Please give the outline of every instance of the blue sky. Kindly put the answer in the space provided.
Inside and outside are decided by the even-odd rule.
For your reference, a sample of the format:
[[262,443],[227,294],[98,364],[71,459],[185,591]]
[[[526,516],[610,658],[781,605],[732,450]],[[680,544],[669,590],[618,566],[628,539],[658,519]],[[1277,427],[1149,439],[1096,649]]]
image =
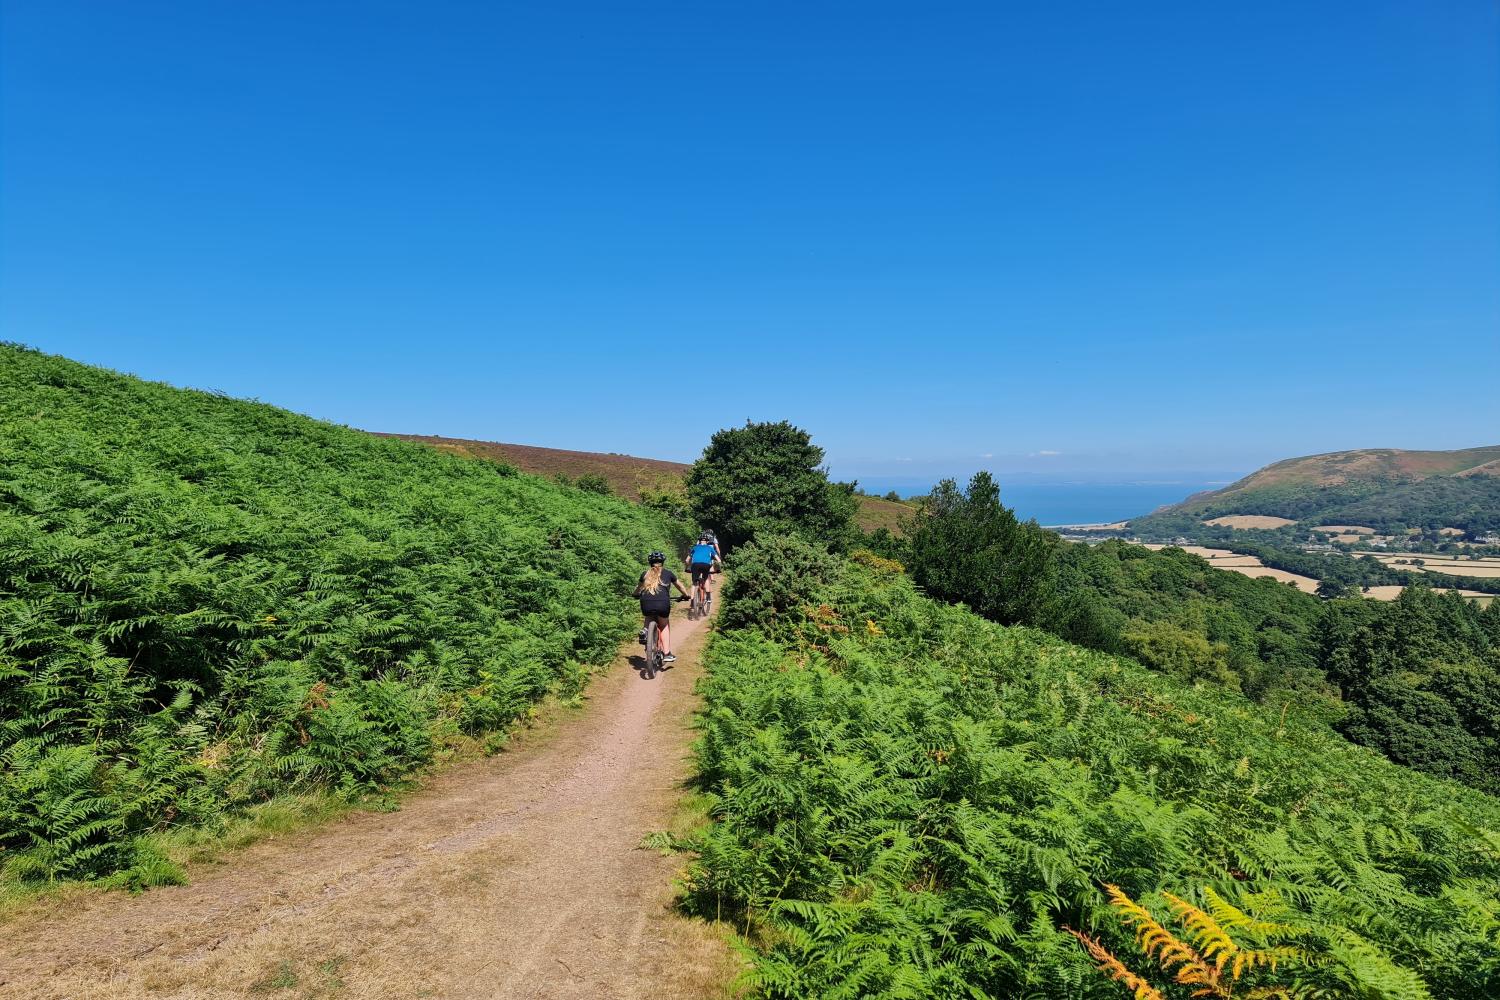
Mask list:
[[0,337],[157,379],[253,397],[354,426],[691,459],[713,429],[748,419],[790,419],[812,430],[838,474],[874,481],[994,468],[1021,479],[1232,475],[1289,455],[1361,446],[1456,447],[1500,441],[1500,9],[1491,0],[1333,3],[673,3],[133,3],[6,0],[0,37]]

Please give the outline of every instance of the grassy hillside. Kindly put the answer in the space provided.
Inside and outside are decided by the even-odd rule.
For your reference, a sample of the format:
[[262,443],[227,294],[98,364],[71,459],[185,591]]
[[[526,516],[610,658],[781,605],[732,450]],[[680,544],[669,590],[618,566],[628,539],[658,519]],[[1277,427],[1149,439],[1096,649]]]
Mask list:
[[605,662],[634,625],[630,592],[642,552],[673,545],[673,526],[643,508],[404,442],[385,440],[262,405],[153,384],[12,346],[0,346],[0,855],[8,879],[112,878],[128,883],[171,880],[176,874],[149,850],[142,835],[175,826],[219,823],[230,811],[289,791],[378,789],[428,760],[445,737],[504,728],[549,690],[582,684],[588,664]]
[[875,496],[856,496],[859,506],[854,520],[861,531],[872,532],[882,528],[898,536],[903,533],[902,526],[910,520],[915,513],[915,508],[907,503],[898,502]]
[[1228,498],[1278,486],[1335,486],[1360,482],[1411,482],[1435,476],[1457,475],[1471,469],[1500,459],[1500,445],[1450,451],[1422,451],[1391,449],[1370,449],[1328,453],[1285,460],[1272,464],[1218,491],[1215,495]]
[[1500,459],[1500,445],[1452,451],[1359,450],[1304,457],[1274,463],[1218,491],[1197,494],[1182,502],[1130,523],[1133,530],[1147,531],[1184,516],[1201,519],[1235,515],[1268,515],[1313,524],[1351,523],[1386,529],[1451,526],[1477,532],[1500,529],[1500,476],[1493,474]]
[[[505,463],[527,473],[553,478],[561,476],[573,481],[585,477],[596,477],[607,483],[610,492],[634,501],[640,501],[642,490],[658,490],[680,484],[690,466],[686,464],[617,454],[595,453],[424,435],[380,434],[379,436],[418,442],[453,454]],[[894,534],[900,534],[900,524],[914,512],[909,505],[871,496],[858,496],[857,526],[868,533],[883,527]]]
[[[1225,981],[1244,970],[1234,996],[1283,983],[1297,996],[1480,999],[1500,993],[1500,800],[1413,773],[1342,740],[1292,702],[1261,708],[1213,685],[1186,684],[1025,628],[1005,628],[918,595],[904,577],[878,560],[814,566],[803,553],[774,551],[743,561],[725,607],[731,628],[713,641],[699,764],[717,819],[690,874],[690,904],[741,921],[759,954],[755,973],[768,997],[1121,997],[1127,991],[1101,974],[1069,928],[1092,936],[1138,974],[1172,998],[1189,992],[1137,951],[1122,908],[1110,905],[1104,886],[1115,884],[1170,925],[1167,893],[1210,912],[1180,938],[1219,949],[1225,962],[1195,974]],[[795,583],[777,567],[798,565]],[[1228,934],[1216,945],[1208,926]]]

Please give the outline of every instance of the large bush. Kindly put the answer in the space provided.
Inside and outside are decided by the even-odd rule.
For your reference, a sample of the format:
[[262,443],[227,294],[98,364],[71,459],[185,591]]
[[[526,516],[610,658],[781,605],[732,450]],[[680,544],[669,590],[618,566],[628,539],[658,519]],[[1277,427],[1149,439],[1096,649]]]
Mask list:
[[1052,555],[1059,538],[1033,522],[1020,522],[1000,501],[999,487],[987,471],[976,474],[966,489],[960,490],[952,479],[941,482],[926,501],[909,544],[912,571],[916,581],[930,593],[948,600],[965,602],[982,615],[1006,624],[1038,622],[1052,595]]
[[175,824],[214,822],[227,810],[297,788],[378,788],[431,758],[436,734],[504,726],[582,663],[605,662],[633,624],[631,590],[642,552],[671,546],[667,520],[620,500],[563,488],[509,469],[310,420],[272,407],[151,384],[11,346],[0,347],[0,817],[0,858],[15,878],[91,878],[150,866],[140,835]]
[[758,627],[773,632],[790,617],[800,620],[806,604],[837,572],[838,558],[795,536],[773,535],[760,537],[741,547],[736,553],[735,570],[726,587],[721,627]]
[[717,432],[686,477],[686,490],[698,523],[714,528],[725,549],[731,549],[758,535],[798,534],[824,547],[842,544],[850,532],[857,501],[849,485],[830,483],[823,466],[824,450],[812,444],[809,434],[785,422],[751,423]]

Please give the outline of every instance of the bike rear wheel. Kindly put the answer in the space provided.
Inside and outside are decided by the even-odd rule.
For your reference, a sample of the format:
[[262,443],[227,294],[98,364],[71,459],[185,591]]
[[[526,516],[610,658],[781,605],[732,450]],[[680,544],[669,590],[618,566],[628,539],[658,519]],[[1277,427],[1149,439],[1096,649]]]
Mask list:
[[648,680],[653,679],[660,666],[659,660],[660,656],[658,625],[654,621],[648,624],[645,657],[644,678]]

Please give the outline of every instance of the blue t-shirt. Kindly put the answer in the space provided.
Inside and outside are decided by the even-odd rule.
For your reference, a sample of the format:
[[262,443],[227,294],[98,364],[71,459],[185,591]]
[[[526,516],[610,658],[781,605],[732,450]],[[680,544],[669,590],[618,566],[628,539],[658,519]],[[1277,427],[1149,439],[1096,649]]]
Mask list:
[[711,564],[715,556],[715,547],[710,544],[700,543],[694,546],[691,555],[690,562],[695,565],[704,564]]

